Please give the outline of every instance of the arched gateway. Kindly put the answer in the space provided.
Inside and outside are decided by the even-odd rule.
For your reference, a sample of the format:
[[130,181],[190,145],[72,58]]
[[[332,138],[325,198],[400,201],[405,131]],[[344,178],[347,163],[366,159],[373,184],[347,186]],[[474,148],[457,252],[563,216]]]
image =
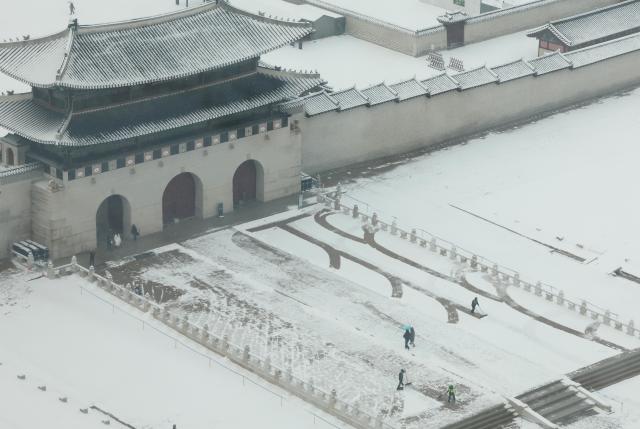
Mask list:
[[262,167],[256,160],[248,160],[239,165],[233,176],[233,201],[234,207],[240,204],[258,199],[258,200],[262,200],[263,172]]
[[129,203],[126,198],[120,195],[111,195],[102,202],[99,207],[96,214],[96,237],[98,247],[107,247],[108,238],[116,234],[120,234],[123,239],[130,229],[130,215],[131,211]]
[[11,148],[7,148],[6,151],[6,164],[9,166],[13,166],[15,162],[15,159],[13,150]]
[[194,175],[190,173],[181,173],[173,178],[168,184],[164,191],[162,200],[163,220],[163,224],[171,224],[184,219],[195,217],[198,213],[198,208],[202,206],[199,200],[201,197],[201,187],[200,180]]

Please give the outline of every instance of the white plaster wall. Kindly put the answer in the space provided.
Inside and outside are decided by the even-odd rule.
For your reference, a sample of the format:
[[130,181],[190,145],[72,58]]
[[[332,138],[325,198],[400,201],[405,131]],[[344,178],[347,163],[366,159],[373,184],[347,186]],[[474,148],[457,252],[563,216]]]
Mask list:
[[491,84],[463,91],[452,91],[429,98],[419,97],[399,103],[391,102],[371,107],[363,107],[341,112],[332,112],[308,118],[301,122],[303,137],[303,172],[315,173],[373,159],[438,145],[512,122],[529,118],[533,115],[564,107],[621,89],[640,84],[640,75],[633,71],[640,62],[640,51],[627,54],[577,69],[567,69],[536,77],[531,76],[500,84]]
[[617,3],[620,0],[542,0],[535,4],[526,4],[509,9],[495,11],[467,20],[465,27],[465,44],[478,42],[516,32],[534,28],[554,20],[570,16]]
[[31,180],[24,180],[7,184],[0,184],[0,258],[8,257],[11,244],[16,241],[27,239],[31,238]]
[[374,21],[361,18],[357,16],[345,14],[345,33],[360,39],[409,55],[416,56],[416,37],[415,32],[398,28],[390,25],[388,26]]
[[64,182],[64,189],[57,192],[49,192],[46,181],[34,183],[34,238],[48,245],[54,259],[92,249],[96,244],[96,213],[103,200],[114,193],[127,199],[131,208],[131,222],[137,225],[143,236],[162,230],[162,196],[167,184],[180,172],[190,172],[197,176],[202,184],[202,208],[201,213],[204,218],[215,216],[218,202],[224,203],[225,212],[233,211],[232,182],[234,171],[245,160],[252,159],[260,162],[264,173],[263,200],[267,201],[296,193],[300,189],[301,143],[300,135],[286,128],[283,128],[221,144],[138,164],[131,168],[126,167],[89,177]]

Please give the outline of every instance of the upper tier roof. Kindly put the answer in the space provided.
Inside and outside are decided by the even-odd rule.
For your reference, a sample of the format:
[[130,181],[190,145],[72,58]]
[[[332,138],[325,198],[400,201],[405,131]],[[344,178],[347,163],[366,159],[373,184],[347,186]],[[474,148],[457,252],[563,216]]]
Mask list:
[[81,89],[96,89],[129,86],[179,78],[227,66],[262,54],[295,41],[312,32],[311,26],[305,23],[282,21],[250,14],[220,1],[168,14],[118,23],[84,26],[71,24],[68,29],[48,37],[16,42],[0,43],[0,71],[27,84],[38,87],[50,87],[57,86]]
[[587,43],[640,31],[640,0],[630,0],[570,17],[554,21],[528,32],[528,37],[538,37],[548,31],[567,46],[579,46]]
[[317,87],[323,82],[318,75],[278,71],[260,67],[252,79],[239,78],[222,85],[215,85],[195,90],[180,91],[176,93],[94,110],[64,114],[46,109],[33,99],[31,93],[0,96],[0,124],[19,136],[43,144],[70,146],[86,146],[126,140],[207,122],[270,105],[275,105],[299,96],[307,91]]

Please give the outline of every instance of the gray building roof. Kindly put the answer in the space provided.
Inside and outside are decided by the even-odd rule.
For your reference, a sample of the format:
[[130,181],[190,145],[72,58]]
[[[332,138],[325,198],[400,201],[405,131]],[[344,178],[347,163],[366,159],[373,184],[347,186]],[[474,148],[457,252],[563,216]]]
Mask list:
[[374,105],[398,99],[398,94],[384,83],[381,83],[361,90],[361,93],[369,99],[369,105]]
[[0,125],[20,136],[39,143],[69,146],[86,146],[124,140],[168,131],[217,119],[295,98],[322,83],[317,75],[307,75],[261,70],[254,78],[243,83],[238,81],[233,83],[233,88],[216,85],[204,90],[182,92],[107,108],[68,114],[58,113],[44,108],[33,101],[31,93],[0,97]]
[[422,81],[422,83],[427,89],[430,95],[435,95],[449,91],[454,90],[459,88],[460,84],[456,80],[446,73],[443,73],[439,75]]
[[400,101],[420,96],[424,96],[427,95],[427,89],[418,81],[414,78],[398,83],[390,85],[391,89],[396,92]]
[[522,59],[517,61],[500,66],[492,68],[493,72],[498,76],[499,82],[505,82],[529,75],[533,75],[535,71],[531,65]]
[[322,92],[310,95],[304,98],[304,109],[306,114],[310,116],[331,111],[339,110],[339,103],[324,91]]
[[0,43],[0,71],[32,86],[43,87],[59,86],[82,89],[93,89],[128,86],[175,79],[231,65],[260,55],[299,39],[312,32],[311,26],[305,23],[280,21],[250,14],[220,1],[164,15],[112,24],[83,26],[73,24],[66,30],[48,37],[17,42]]
[[553,52],[555,53],[550,53],[532,60],[529,60],[529,64],[535,69],[535,75],[542,75],[554,71],[562,69],[571,67],[571,62],[567,60],[565,56],[559,52]]
[[640,31],[640,0],[630,0],[559,20],[553,21],[543,26],[530,31],[527,36],[539,38],[545,33],[550,33],[567,46],[574,47],[598,42]]
[[463,90],[473,88],[490,83],[495,82],[499,79],[498,78],[495,73],[485,66],[479,68],[471,70],[454,75],[455,80],[460,84],[459,88]]
[[635,34],[578,50],[565,53],[564,55],[572,64],[574,68],[583,66],[605,60],[616,56],[625,54],[633,51],[640,50],[640,33]]
[[339,110],[347,110],[356,107],[369,104],[369,100],[359,91],[354,88],[344,90],[332,93],[331,96],[337,102],[339,106]]
[[[359,91],[370,100],[368,106],[393,101],[402,101],[407,99],[399,96],[402,90],[406,91],[405,95],[424,95],[425,91],[431,96],[440,94],[457,89],[466,90],[494,82],[500,83],[530,76],[541,75],[562,69],[580,67],[617,56],[640,50],[640,32],[628,36],[566,53],[555,52],[528,61],[520,60],[492,68],[483,67],[451,76],[445,73],[423,80],[420,87],[414,86],[413,79],[388,86],[382,83]],[[306,111],[310,116],[340,109],[340,103],[330,94],[323,92],[298,99],[288,104],[294,106],[303,105]],[[416,92],[411,92],[412,87]]]

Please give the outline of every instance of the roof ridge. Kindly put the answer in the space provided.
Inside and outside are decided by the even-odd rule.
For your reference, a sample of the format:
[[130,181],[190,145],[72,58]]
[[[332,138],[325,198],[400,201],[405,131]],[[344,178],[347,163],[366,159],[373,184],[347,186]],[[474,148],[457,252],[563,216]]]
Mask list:
[[226,0],[219,0],[219,4],[225,9],[231,10],[237,13],[245,15],[254,18],[258,20],[294,26],[299,27],[311,27],[310,23],[303,21],[295,21],[287,19],[279,19],[270,15],[267,18],[266,14],[264,15],[256,14],[248,10],[232,5]]
[[71,56],[72,48],[74,43],[76,26],[74,21],[74,24],[69,26],[68,31],[69,35],[68,37],[62,62],[56,73],[56,80],[57,82],[61,81],[63,76],[66,71],[70,56]]
[[561,23],[568,21],[575,20],[583,17],[605,12],[611,9],[614,9],[625,6],[628,4],[636,3],[640,2],[640,0],[627,0],[620,2],[594,9],[581,13],[549,22],[550,24]]
[[63,29],[63,30],[37,38],[32,38],[30,37],[27,39],[12,41],[8,41],[0,42],[0,49],[5,48],[9,48],[42,42],[44,42],[60,38],[64,36],[68,32],[68,28]]
[[205,2],[202,4],[184,9],[171,11],[150,16],[134,18],[126,20],[93,24],[83,25],[78,25],[80,32],[97,32],[103,30],[120,30],[126,28],[133,28],[141,26],[148,26],[162,23],[168,21],[188,17],[213,9],[220,8],[225,1],[219,0],[217,2],[213,1]]

